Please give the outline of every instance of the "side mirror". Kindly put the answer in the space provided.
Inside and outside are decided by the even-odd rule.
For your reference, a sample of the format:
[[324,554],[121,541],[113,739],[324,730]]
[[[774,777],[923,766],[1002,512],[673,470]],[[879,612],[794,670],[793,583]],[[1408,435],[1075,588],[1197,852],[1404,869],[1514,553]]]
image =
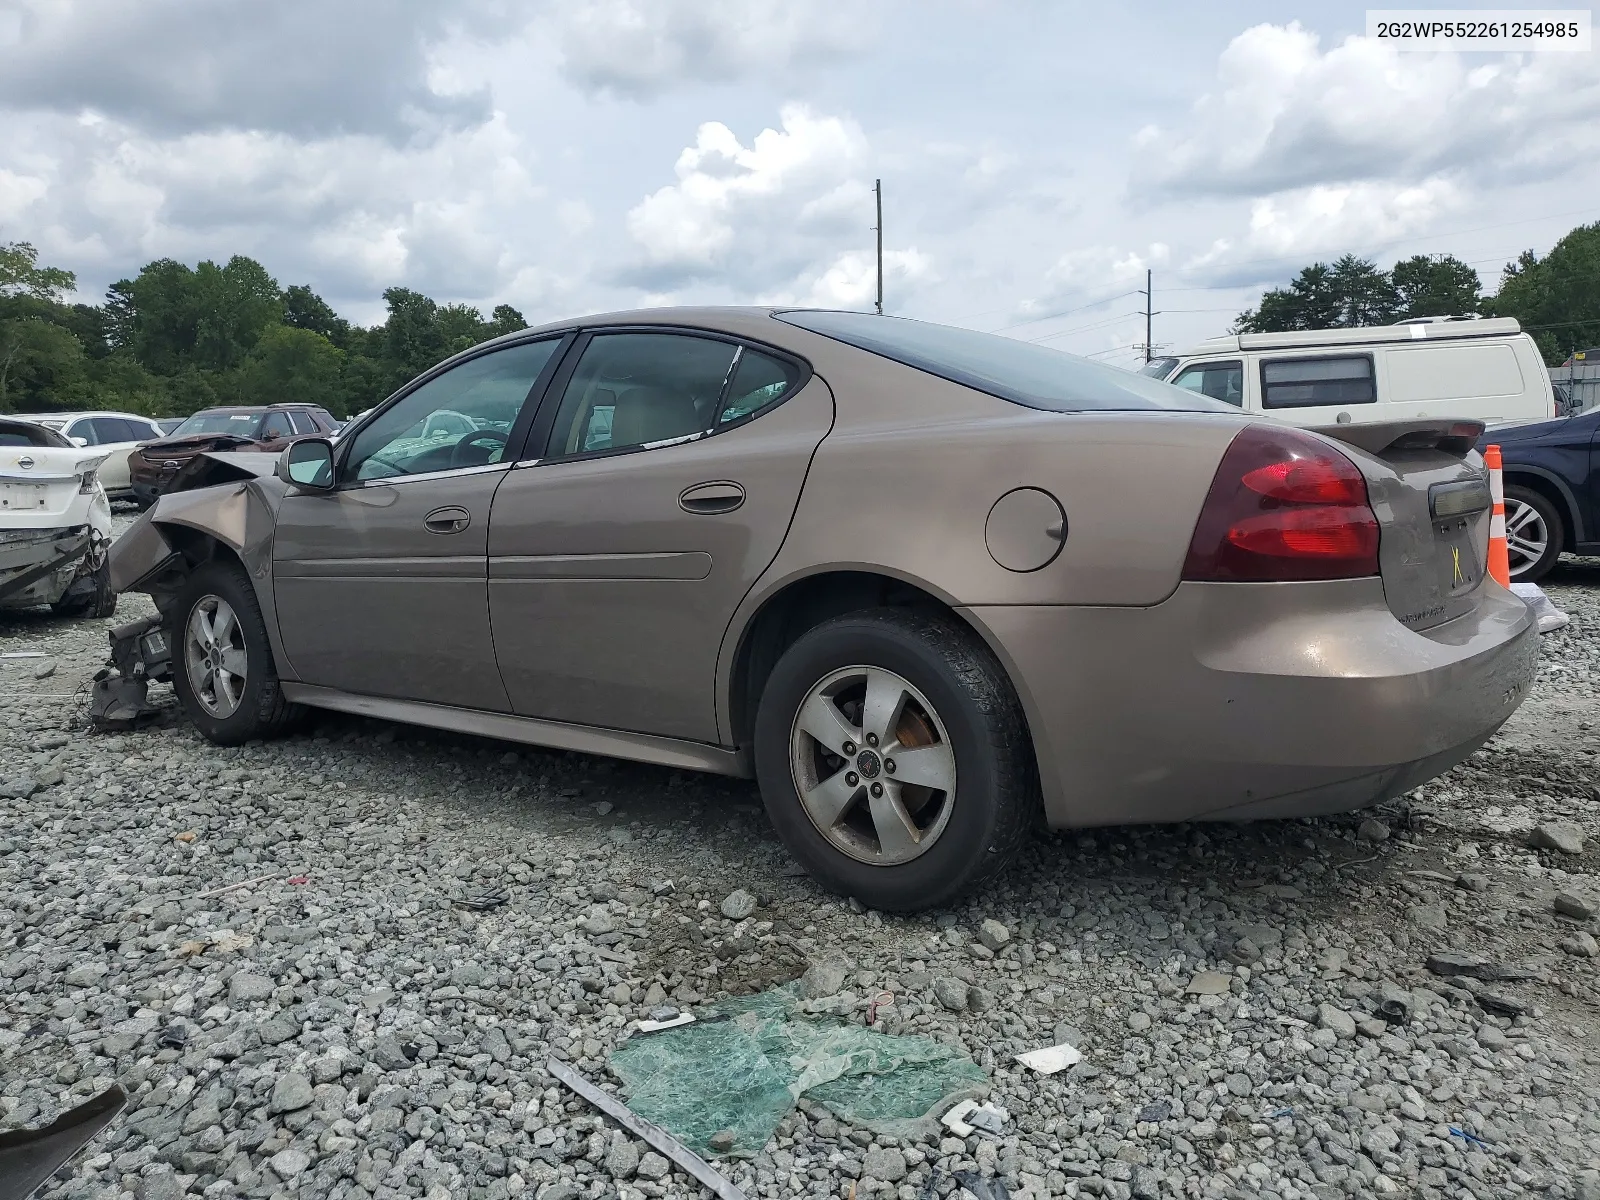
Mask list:
[[80,448],[88,446],[89,442],[87,438],[78,436],[73,436],[69,439],[73,445]]
[[302,491],[330,491],[334,485],[333,446],[327,438],[311,437],[294,442],[284,449],[278,458],[274,472],[277,478]]

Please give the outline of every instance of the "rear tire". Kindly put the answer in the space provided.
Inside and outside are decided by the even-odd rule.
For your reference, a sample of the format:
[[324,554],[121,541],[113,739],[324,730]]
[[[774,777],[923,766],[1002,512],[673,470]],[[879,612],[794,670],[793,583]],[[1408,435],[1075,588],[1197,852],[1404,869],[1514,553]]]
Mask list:
[[69,598],[64,598],[52,604],[52,609],[57,615],[72,618],[103,619],[114,616],[119,598],[110,583],[108,562],[103,561],[93,574],[94,586],[93,591]]
[[761,693],[754,736],[756,770],[767,811],[786,847],[821,884],[877,910],[907,912],[945,904],[1001,872],[1016,857],[1039,806],[1037,776],[1022,708],[999,662],[967,626],[949,616],[886,607],[837,617],[805,633],[780,658]]
[[1550,572],[1560,557],[1565,537],[1565,526],[1560,512],[1545,496],[1529,488],[1514,485],[1505,487],[1507,537],[1511,580],[1520,583],[1536,583]]
[[237,745],[252,739],[276,737],[291,730],[304,716],[304,707],[285,700],[275,669],[271,647],[254,590],[241,566],[225,560],[213,560],[195,569],[168,612],[167,636],[171,647],[174,687],[193,724],[208,740],[221,745]]

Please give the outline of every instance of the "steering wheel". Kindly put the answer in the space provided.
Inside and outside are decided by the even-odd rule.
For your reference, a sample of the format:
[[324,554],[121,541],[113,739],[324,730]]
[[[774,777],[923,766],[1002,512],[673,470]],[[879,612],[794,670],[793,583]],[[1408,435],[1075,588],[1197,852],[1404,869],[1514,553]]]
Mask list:
[[[464,437],[451,448],[450,467],[454,468],[471,465],[479,465],[489,462],[497,449],[503,449],[509,440],[506,434],[493,430],[482,430]],[[463,453],[465,447],[481,443],[489,443],[490,447],[481,459],[471,462],[464,461],[465,457]]]

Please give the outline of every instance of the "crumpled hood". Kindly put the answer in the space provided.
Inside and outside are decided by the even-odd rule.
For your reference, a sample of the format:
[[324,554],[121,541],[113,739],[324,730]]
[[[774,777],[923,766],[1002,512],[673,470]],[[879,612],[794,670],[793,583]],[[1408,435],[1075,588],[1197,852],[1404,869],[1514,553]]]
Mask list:
[[236,447],[256,444],[253,438],[240,435],[223,433],[190,434],[181,438],[168,438],[140,445],[138,453],[153,461],[165,458],[183,458],[203,451],[232,449]]

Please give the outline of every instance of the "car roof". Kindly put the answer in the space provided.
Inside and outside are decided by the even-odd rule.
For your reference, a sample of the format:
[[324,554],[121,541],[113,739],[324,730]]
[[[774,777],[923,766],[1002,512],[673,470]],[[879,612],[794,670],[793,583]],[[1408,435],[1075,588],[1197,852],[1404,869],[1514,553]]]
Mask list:
[[1520,323],[1512,318],[1475,318],[1455,320],[1422,320],[1391,325],[1302,331],[1230,334],[1200,342],[1175,353],[1171,357],[1185,358],[1227,352],[1424,341],[1438,341],[1513,336],[1521,333]]

